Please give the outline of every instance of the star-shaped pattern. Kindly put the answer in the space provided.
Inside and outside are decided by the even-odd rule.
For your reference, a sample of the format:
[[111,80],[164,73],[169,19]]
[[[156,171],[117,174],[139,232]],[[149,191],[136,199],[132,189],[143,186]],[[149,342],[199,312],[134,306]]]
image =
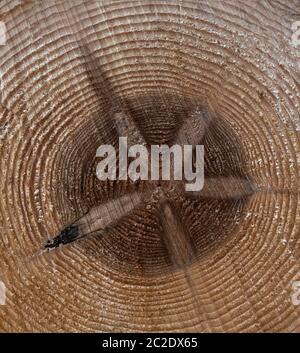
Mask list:
[[[163,241],[168,251],[169,256],[174,265],[180,267],[188,264],[193,256],[193,248],[189,229],[182,216],[180,211],[174,208],[174,201],[180,197],[199,200],[207,198],[214,199],[240,199],[255,193],[255,187],[249,179],[233,176],[226,177],[213,177],[205,178],[203,190],[199,191],[185,191],[185,180],[179,181],[138,181],[134,182],[128,193],[93,207],[85,214],[62,230],[58,235],[47,241],[43,248],[54,249],[61,245],[65,245],[83,238],[98,235],[106,229],[116,224],[140,207],[151,207],[155,204],[159,211],[159,217],[162,225]],[[128,148],[133,145],[140,144],[149,147],[145,138],[127,109],[115,94],[93,55],[85,43],[81,43],[80,49],[85,60],[86,73],[92,85],[101,98],[109,102],[114,124],[119,137],[127,137]],[[201,144],[204,137],[216,119],[216,115],[211,107],[197,106],[191,110],[174,137],[173,144],[184,145],[192,145]],[[171,164],[171,171],[175,165]]]
[[[180,197],[192,198],[237,199],[250,195],[255,191],[253,184],[247,179],[230,176],[231,177],[205,178],[204,187],[201,191],[185,191],[184,181],[138,181],[134,183],[135,190],[117,198],[91,208],[84,216],[70,224],[44,246],[48,249],[57,247],[101,232],[122,220],[137,208],[142,207],[150,200],[154,201],[158,208],[163,231],[163,241],[168,250],[171,261],[178,267],[188,265],[193,257],[193,249],[189,230],[180,214],[180,210],[174,209],[173,202]],[[174,140],[174,144],[182,145],[191,144],[200,144],[215,118],[215,114],[207,109],[196,108],[190,112],[186,120],[178,131]],[[128,137],[128,148],[135,144],[148,145],[143,135],[127,112],[119,111],[113,114],[115,126],[119,136]],[[171,170],[175,166],[171,165]]]

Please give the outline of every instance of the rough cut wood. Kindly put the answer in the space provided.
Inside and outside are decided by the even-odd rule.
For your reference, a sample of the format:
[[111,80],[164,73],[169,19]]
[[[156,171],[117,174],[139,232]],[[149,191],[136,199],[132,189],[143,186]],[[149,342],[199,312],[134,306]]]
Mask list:
[[[174,1],[160,0],[103,1],[63,0],[36,1],[0,0],[0,20],[6,25],[6,45],[0,47],[1,91],[0,118],[0,273],[1,294],[0,331],[52,332],[125,331],[294,332],[300,330],[300,308],[291,302],[293,281],[300,280],[299,160],[300,50],[292,40],[292,23],[299,19],[299,1],[193,0]],[[100,182],[96,177],[96,149],[102,144],[118,145],[118,136],[127,129],[132,131],[130,143],[141,141],[147,145],[201,140],[205,147],[205,174],[207,182],[201,193],[185,194],[180,183],[131,183],[126,181]],[[76,221],[90,235],[46,251],[45,244],[53,244],[55,237]]]

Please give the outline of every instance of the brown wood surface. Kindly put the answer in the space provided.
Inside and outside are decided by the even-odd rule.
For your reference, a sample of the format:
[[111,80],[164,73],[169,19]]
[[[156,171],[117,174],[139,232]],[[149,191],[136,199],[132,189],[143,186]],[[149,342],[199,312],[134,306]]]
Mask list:
[[[300,308],[291,301],[293,281],[300,280],[299,162],[300,48],[292,43],[292,23],[300,17],[299,1],[270,0],[182,1],[152,0],[56,0],[42,1],[0,0],[0,20],[6,24],[7,44],[0,47],[1,90],[0,123],[0,280],[6,287],[6,303],[0,306],[0,332],[118,331],[293,332],[300,330]],[[96,150],[102,144],[118,145],[118,136],[129,133],[130,143],[159,144],[203,143],[205,147],[205,185],[203,191],[187,194],[183,189],[183,182],[159,182],[99,181],[96,177]],[[81,236],[67,244],[46,250],[45,246],[71,224],[79,225]]]

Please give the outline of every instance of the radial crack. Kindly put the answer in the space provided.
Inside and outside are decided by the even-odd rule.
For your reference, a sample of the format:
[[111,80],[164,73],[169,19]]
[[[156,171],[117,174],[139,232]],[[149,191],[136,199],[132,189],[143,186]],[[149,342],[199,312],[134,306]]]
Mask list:
[[47,241],[44,248],[54,248],[74,241],[96,232],[102,231],[106,228],[112,225],[117,221],[127,215],[136,207],[141,203],[142,199],[137,192],[131,194],[122,196],[121,197],[107,202],[92,208],[83,216],[70,225],[65,228],[55,237]]
[[204,186],[202,190],[198,191],[190,191],[185,193],[186,196],[191,197],[211,198],[218,199],[236,199],[244,197],[249,196],[255,193],[256,189],[254,184],[250,180],[232,176],[227,177],[216,177],[206,178],[204,181]]
[[178,131],[175,139],[175,143],[181,145],[189,144],[194,146],[200,143],[208,129],[210,125],[215,118],[215,115],[206,109],[201,109],[198,107],[191,111],[188,116]]
[[164,243],[167,249],[170,258],[173,264],[177,268],[182,268],[190,264],[194,257],[194,253],[193,246],[191,242],[191,238],[188,230],[183,222],[182,222],[180,217],[168,201],[164,201],[161,206],[161,210],[160,217],[163,229],[162,235]]
[[[248,196],[254,193],[256,189],[254,185],[250,180],[232,176],[226,177],[205,178],[204,182],[204,186],[203,190],[191,192],[192,191],[185,192],[185,195],[189,197],[196,197],[220,199],[234,199]],[[197,108],[191,112],[185,122],[178,131],[175,142],[182,145],[189,144],[195,145],[201,142],[208,130],[211,124],[216,118],[215,113],[206,109],[201,109]]]
[[126,113],[122,111],[121,112],[115,113],[113,117],[117,131],[120,137],[127,137],[128,148],[129,147],[135,145],[135,144],[146,145],[146,142],[142,134],[137,126],[127,113]]

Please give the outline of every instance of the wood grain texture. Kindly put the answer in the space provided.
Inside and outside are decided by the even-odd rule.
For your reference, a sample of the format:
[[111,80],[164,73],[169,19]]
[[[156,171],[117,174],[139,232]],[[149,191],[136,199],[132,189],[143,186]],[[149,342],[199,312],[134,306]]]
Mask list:
[[[173,1],[161,0],[57,0],[41,1],[1,0],[0,5],[0,21],[4,21],[7,29],[7,43],[0,48],[0,67],[2,74],[0,114],[0,279],[6,286],[6,305],[0,305],[0,331],[52,332],[131,331],[275,332],[299,330],[299,308],[291,302],[292,280],[300,280],[299,162],[300,50],[291,43],[291,25],[300,16],[298,0],[247,1],[243,0],[210,1],[194,0]],[[121,129],[133,129],[132,140],[142,140],[146,145],[201,140],[205,147],[205,176],[208,181],[201,194],[187,196],[177,184],[159,183],[100,182],[96,177],[96,150],[102,143],[117,146]],[[80,219],[89,227],[97,215],[110,207],[100,232],[45,252],[44,245],[69,225]],[[196,118],[198,114],[203,117],[201,125]]]

